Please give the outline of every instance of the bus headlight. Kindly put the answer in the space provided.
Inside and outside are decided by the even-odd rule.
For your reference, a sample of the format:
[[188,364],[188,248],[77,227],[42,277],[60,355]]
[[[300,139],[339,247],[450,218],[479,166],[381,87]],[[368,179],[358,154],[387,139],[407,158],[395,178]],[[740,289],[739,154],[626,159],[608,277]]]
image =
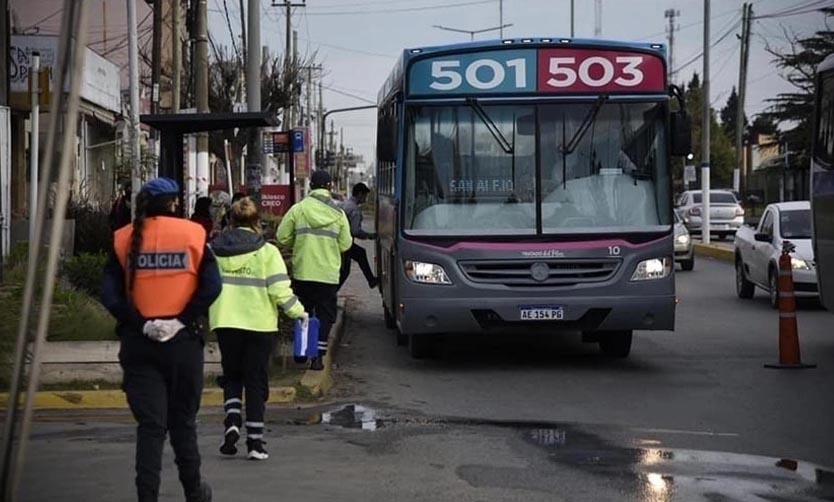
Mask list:
[[404,264],[405,272],[406,276],[411,280],[418,283],[451,285],[452,283],[447,274],[442,266],[435,264],[406,260]]
[[810,270],[808,263],[804,260],[799,258],[791,257],[791,265],[793,270]]
[[670,273],[672,260],[665,257],[663,258],[657,258],[641,261],[637,266],[631,278],[631,281],[638,281],[660,279],[667,277]]

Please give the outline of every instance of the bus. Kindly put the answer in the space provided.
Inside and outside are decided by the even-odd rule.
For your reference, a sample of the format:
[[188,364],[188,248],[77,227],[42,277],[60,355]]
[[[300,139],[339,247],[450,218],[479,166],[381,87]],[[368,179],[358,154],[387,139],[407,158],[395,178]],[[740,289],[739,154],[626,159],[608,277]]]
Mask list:
[[830,55],[817,67],[814,124],[811,161],[811,199],[814,255],[816,263],[820,300],[826,309],[834,312],[834,55]]
[[689,154],[691,132],[680,89],[668,86],[664,45],[550,38],[515,38],[404,50],[378,95],[376,240],[377,264],[386,325],[397,331],[397,339],[416,359],[431,355],[436,340],[444,333],[546,332],[582,331],[584,341],[599,343],[602,354],[623,358],[630,353],[633,330],[674,330],[675,302],[671,157]]

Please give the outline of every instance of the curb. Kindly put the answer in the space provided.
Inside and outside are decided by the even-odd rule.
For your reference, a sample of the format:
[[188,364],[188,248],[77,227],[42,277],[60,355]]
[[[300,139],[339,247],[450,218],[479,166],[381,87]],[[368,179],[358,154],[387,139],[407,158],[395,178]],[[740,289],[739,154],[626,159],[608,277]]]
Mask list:
[[300,386],[313,397],[317,398],[325,396],[333,385],[332,372],[333,359],[335,354],[335,350],[341,337],[344,326],[346,299],[343,297],[338,299],[338,309],[337,318],[332,328],[331,335],[328,340],[328,349],[323,361],[324,369],[320,371],[307,370],[300,381]]
[[[129,408],[125,395],[122,390],[101,390],[79,391],[66,390],[64,391],[40,391],[36,393],[34,408],[38,410],[116,409]],[[317,398],[326,395],[333,384],[332,375],[333,356],[344,327],[345,305],[345,298],[339,298],[337,319],[332,329],[332,335],[328,341],[328,352],[324,359],[324,370],[320,371],[306,370],[299,385],[308,394]],[[285,404],[294,402],[298,394],[298,388],[283,386],[270,388],[268,404]],[[223,406],[223,389],[209,388],[202,392],[201,407]],[[8,393],[0,393],[0,410],[7,410],[9,397]],[[26,394],[22,394],[20,399],[22,404]]]
[[735,257],[735,250],[701,243],[695,243],[693,244],[696,255],[710,257],[720,260],[733,263]]

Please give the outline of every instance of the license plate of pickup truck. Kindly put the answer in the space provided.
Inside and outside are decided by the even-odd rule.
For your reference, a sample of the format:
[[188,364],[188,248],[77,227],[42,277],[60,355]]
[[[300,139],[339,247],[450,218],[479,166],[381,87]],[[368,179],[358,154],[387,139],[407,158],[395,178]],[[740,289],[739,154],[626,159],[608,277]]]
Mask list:
[[564,319],[564,314],[562,306],[542,305],[537,305],[533,306],[520,306],[520,319],[524,321],[539,321],[562,320]]

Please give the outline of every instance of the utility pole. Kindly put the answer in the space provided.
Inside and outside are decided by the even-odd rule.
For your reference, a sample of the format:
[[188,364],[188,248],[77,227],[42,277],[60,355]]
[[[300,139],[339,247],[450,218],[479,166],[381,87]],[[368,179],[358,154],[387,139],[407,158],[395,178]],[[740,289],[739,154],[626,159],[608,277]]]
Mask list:
[[325,161],[325,154],[326,150],[324,147],[324,136],[326,132],[326,125],[324,122],[323,89],[323,85],[320,77],[318,84],[318,105],[317,128],[318,132],[317,137],[319,146],[319,153],[317,167],[320,169],[324,167]]
[[704,0],[703,68],[703,103],[701,159],[702,187],[702,216],[701,237],[704,244],[710,243],[710,167],[710,92],[709,83],[710,75],[709,71],[710,51],[710,0]]
[[[261,65],[260,4],[259,0],[248,0],[248,26],[246,70],[246,85],[247,107],[249,112],[261,112]],[[246,184],[248,195],[252,196],[256,201],[260,201],[262,178],[262,145],[261,130],[256,128],[251,132],[247,147]]]
[[[286,35],[284,65],[284,80],[292,86],[296,83],[293,77],[293,66],[294,62],[292,44],[292,7],[306,7],[306,0],[304,0],[300,3],[294,3],[290,0],[280,3],[272,3],[273,7],[285,7]],[[294,99],[293,95],[290,100],[289,106],[284,112],[283,128],[286,129],[292,128],[294,123],[292,111]]]
[[601,37],[602,33],[602,0],[595,0],[595,24],[594,37],[597,38]]
[[[207,20],[207,0],[197,0],[196,18],[195,75],[195,88],[196,108],[198,113],[208,113],[208,43]],[[197,137],[196,187],[198,196],[208,195],[209,156],[209,138],[207,132],[199,132]]]
[[312,115],[312,78],[313,66],[307,66],[306,93],[306,103],[303,123],[301,125],[309,127],[311,122],[310,118]]
[[173,9],[172,20],[172,113],[178,113],[180,109],[181,80],[182,64],[181,52],[182,52],[181,34],[182,14],[180,0],[171,0],[171,8]]
[[10,21],[8,0],[0,0],[0,106],[4,106],[8,104],[8,79],[10,35]]
[[155,114],[159,112],[160,77],[161,73],[161,55],[162,33],[162,0],[153,0],[153,20],[152,43],[152,107],[151,112]]
[[570,0],[570,28],[571,38],[575,38],[575,0]]
[[135,199],[141,188],[142,179],[139,138],[140,131],[139,118],[139,85],[138,52],[137,21],[135,0],[126,0],[127,6],[128,40],[130,95],[130,141],[131,189],[131,205],[132,215],[135,216]]
[[244,62],[248,61],[247,56],[247,37],[246,24],[244,21],[243,13],[245,12],[244,7],[244,0],[239,0],[240,21],[241,27],[241,37],[242,57]]
[[499,0],[499,26],[501,27],[499,33],[499,37],[503,39],[503,24],[504,26],[503,19],[503,0]]
[[741,179],[745,171],[743,149],[743,139],[745,102],[747,79],[747,73],[749,57],[749,41],[752,17],[752,3],[745,3],[743,8],[741,46],[737,109],[736,120],[735,142],[736,150],[736,167],[733,173],[733,187],[736,192],[740,194],[741,186]]
[[39,108],[40,96],[39,84],[40,74],[40,54],[37,52],[33,52],[30,76],[31,82],[31,117],[30,162],[29,233],[29,246],[30,256],[33,256],[33,252],[37,243],[36,226],[37,221],[36,212],[38,197],[39,159],[39,118],[40,112]]
[[107,53],[107,13],[106,4],[107,4],[106,0],[102,0],[102,26],[103,30],[102,37],[102,42],[103,46],[102,49],[104,53]]
[[[292,114],[293,118],[297,116],[297,125],[303,125],[303,118],[299,112],[300,104],[300,99],[299,95],[300,89],[300,80],[301,74],[300,69],[298,66],[298,34],[295,29],[293,32],[293,61],[292,66],[294,71],[295,77],[293,81],[295,85],[292,90],[292,101],[293,105]],[[295,118],[292,124],[291,122],[291,128],[295,122]]]
[[674,36],[676,29],[680,29],[675,24],[676,17],[680,15],[680,10],[668,9],[664,12],[664,16],[669,19],[669,24],[667,28],[668,38],[668,77],[667,79],[669,84],[673,84],[674,74]]

